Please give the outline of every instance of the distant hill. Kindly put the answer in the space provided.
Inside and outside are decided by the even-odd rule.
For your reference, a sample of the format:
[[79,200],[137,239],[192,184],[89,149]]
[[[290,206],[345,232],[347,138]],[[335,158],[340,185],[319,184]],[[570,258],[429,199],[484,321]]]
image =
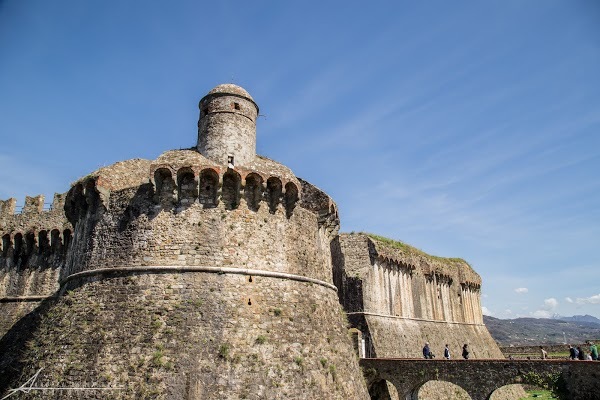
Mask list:
[[[502,346],[516,345],[559,344],[564,343],[565,339],[567,343],[582,343],[588,340],[593,340],[600,341],[600,322],[592,322],[576,320],[572,320],[554,319],[519,318],[515,319],[500,319],[488,316],[484,316],[484,322],[493,338]],[[577,317],[565,317],[567,318],[576,318]]]
[[600,319],[590,315],[577,315],[570,317],[568,317],[557,315],[552,317],[554,318],[552,319],[556,319],[564,321],[575,322],[588,322],[600,324]]

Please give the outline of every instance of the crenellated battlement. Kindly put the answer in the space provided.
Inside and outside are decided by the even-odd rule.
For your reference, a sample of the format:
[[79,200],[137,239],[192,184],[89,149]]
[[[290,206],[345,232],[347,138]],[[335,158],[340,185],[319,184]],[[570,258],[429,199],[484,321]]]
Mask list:
[[14,215],[16,210],[16,206],[17,200],[14,198],[10,198],[6,200],[0,200],[0,219],[4,219],[6,217]]
[[16,199],[12,198],[0,202],[0,268],[44,268],[50,266],[56,267],[62,265],[72,236],[72,226],[66,219],[64,209],[66,194],[56,193],[49,209],[44,209],[44,195],[27,196],[20,212],[15,213]]
[[46,212],[55,212],[57,211],[62,212],[64,206],[66,194],[55,193],[52,203],[45,203],[45,196],[41,195],[33,196],[26,196],[25,201],[23,206],[19,208],[17,205],[17,199],[13,198],[10,198],[6,200],[0,200],[0,225],[10,219],[15,215],[26,214],[40,214]]

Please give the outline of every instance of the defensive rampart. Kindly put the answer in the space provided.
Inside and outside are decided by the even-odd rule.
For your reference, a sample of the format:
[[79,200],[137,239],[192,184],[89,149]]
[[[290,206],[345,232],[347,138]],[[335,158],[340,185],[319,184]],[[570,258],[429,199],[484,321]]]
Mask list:
[[[484,325],[481,312],[480,297],[481,279],[467,263],[460,259],[449,259],[431,256],[405,244],[373,235],[361,234],[342,234],[331,242],[335,283],[339,290],[340,301],[347,313],[350,324],[361,332],[360,352],[363,357],[396,358],[422,358],[422,349],[426,341],[437,358],[443,357],[444,347],[448,343],[452,359],[460,358],[463,345],[468,344],[470,357],[479,359],[502,358],[502,353]],[[451,389],[441,384],[428,384],[428,391],[439,394],[437,398],[452,398]],[[517,398],[524,393],[520,387],[506,392],[504,398]]]
[[59,287],[58,276],[65,263],[67,253],[72,237],[72,227],[65,217],[63,210],[65,195],[56,194],[49,210],[44,210],[44,196],[27,197],[21,210],[16,210],[16,198],[0,202],[0,300],[2,312],[0,316],[0,337],[17,321],[38,306],[40,301],[55,294]]
[[[47,298],[31,313],[15,322],[0,341],[0,394],[20,385],[41,368],[36,383],[42,387],[104,387],[111,390],[110,398],[229,399],[290,398],[367,399],[368,395],[333,283],[329,243],[340,228],[335,203],[318,188],[296,178],[289,169],[260,155],[237,165],[239,158],[232,156],[227,165],[210,159],[193,149],[169,151],[154,160],[129,160],[95,171],[75,183],[65,197],[64,214],[73,233],[58,278],[60,287],[55,298]],[[106,398],[106,392],[78,392],[76,398]],[[33,391],[28,398],[46,398],[47,393]],[[51,393],[56,398],[71,398],[66,393]]]
[[434,352],[441,356],[445,344],[449,344],[453,355],[457,357],[464,342],[471,346],[471,356],[479,358],[500,358],[502,354],[484,326],[479,302],[480,278],[465,261],[454,259],[443,259],[429,256],[406,245],[363,234],[343,234],[332,243],[334,279],[339,289],[340,299],[349,316],[351,323],[361,331],[366,341],[366,355],[381,357],[420,357],[424,341],[429,341]]

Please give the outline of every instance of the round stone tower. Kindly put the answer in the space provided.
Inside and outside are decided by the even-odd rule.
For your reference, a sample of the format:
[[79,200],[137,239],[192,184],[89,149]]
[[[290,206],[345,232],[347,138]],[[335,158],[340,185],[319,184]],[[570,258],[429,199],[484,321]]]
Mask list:
[[256,153],[256,120],[258,113],[258,106],[246,90],[234,84],[221,84],[212,89],[208,94],[201,99],[199,104],[200,114],[198,125],[198,138],[197,149],[204,156],[220,164],[239,165],[246,165],[254,160]]

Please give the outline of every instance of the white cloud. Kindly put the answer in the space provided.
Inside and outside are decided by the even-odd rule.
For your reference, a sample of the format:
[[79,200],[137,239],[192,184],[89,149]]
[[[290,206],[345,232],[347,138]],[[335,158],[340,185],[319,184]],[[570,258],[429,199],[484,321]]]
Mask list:
[[554,298],[549,298],[544,300],[544,309],[551,311],[553,311],[558,305],[558,301]]
[[512,310],[510,309],[506,309],[505,308],[504,313],[509,315],[512,314]]
[[568,303],[572,303],[574,302],[572,298],[568,297],[565,298],[565,299]]
[[537,318],[550,318],[552,314],[550,311],[546,310],[538,310],[531,313],[531,316]]
[[483,306],[482,307],[482,311],[483,315],[489,316],[493,316],[493,314],[487,307]]
[[549,298],[544,300],[544,305],[539,309],[530,313],[531,316],[535,318],[551,318],[553,314],[559,303],[555,298]]
[[518,288],[514,289],[515,292],[519,294],[527,293],[528,292],[528,288],[520,287],[522,288]]
[[[589,304],[600,304],[600,294],[596,294],[598,295],[593,295],[589,297],[583,298],[577,298],[574,302],[580,305]],[[569,301],[572,302],[572,301],[573,300]]]

